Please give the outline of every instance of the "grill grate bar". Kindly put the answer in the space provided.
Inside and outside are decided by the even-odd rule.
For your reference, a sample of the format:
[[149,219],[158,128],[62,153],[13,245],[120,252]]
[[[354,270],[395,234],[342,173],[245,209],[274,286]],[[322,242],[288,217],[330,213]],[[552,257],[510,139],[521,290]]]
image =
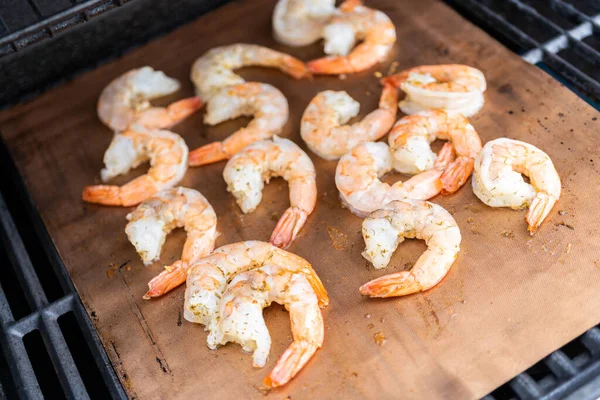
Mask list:
[[28,254],[12,218],[10,215],[5,202],[2,196],[0,196],[0,235],[8,251],[9,257],[20,284],[25,294],[27,301],[33,309],[38,309],[44,306],[48,303],[45,293],[35,272]]
[[537,399],[541,397],[542,393],[540,389],[536,383],[530,375],[525,372],[512,379],[509,383],[509,385],[521,399],[527,400],[530,399]]
[[31,399],[44,399],[34,371],[31,362],[27,356],[27,351],[23,342],[22,337],[17,337],[8,333],[1,324],[0,327],[0,336],[4,344],[4,355],[8,362],[11,366],[10,371],[18,393],[20,398]]
[[551,354],[545,359],[545,363],[556,376],[560,379],[568,379],[577,374],[578,370],[572,361],[562,352],[562,351],[558,350]]

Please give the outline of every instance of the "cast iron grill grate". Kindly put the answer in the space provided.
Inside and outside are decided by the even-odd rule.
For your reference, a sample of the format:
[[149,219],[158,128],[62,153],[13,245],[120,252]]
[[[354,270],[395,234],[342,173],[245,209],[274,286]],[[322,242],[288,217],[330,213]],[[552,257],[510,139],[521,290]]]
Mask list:
[[596,0],[444,0],[458,11],[519,54],[528,62],[542,67],[598,108],[600,103],[600,1]]

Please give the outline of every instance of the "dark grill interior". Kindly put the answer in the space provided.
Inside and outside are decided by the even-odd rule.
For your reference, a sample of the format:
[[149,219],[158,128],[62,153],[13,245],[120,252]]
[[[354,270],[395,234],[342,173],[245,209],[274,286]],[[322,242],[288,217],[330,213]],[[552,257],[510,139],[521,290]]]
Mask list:
[[[0,181],[0,234],[3,244],[0,249],[0,398],[127,398],[63,265],[59,258],[12,162],[4,144],[0,141],[0,166],[4,176]],[[184,0],[158,3],[146,0],[13,0],[0,2],[0,63],[2,67],[0,107],[19,101],[88,69],[206,12],[225,0],[200,1]],[[600,1],[590,0],[445,0],[448,4],[530,62],[544,69],[598,108],[600,99]],[[597,398],[600,385],[574,392],[600,375],[600,327],[595,327],[488,395],[484,399],[564,399],[569,393],[578,398]]]

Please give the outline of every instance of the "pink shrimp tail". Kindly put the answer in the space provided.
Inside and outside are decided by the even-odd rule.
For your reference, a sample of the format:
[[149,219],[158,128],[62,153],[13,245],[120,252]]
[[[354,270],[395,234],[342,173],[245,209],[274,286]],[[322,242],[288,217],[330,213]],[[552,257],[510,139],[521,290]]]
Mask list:
[[443,186],[442,194],[450,194],[456,192],[459,188],[463,186],[471,175],[474,168],[474,160],[471,158],[461,156],[447,166],[440,178]]
[[419,292],[423,290],[421,285],[410,272],[402,271],[402,272],[386,275],[371,281],[361,286],[360,289],[361,294],[373,297],[383,298],[401,296]]
[[309,71],[314,74],[318,74],[322,75],[326,74],[333,75],[348,73],[352,73],[356,72],[355,67],[349,62],[348,58],[344,57],[324,57],[310,61],[307,63]]
[[122,202],[120,196],[120,191],[118,186],[110,185],[95,185],[84,187],[82,194],[82,200],[89,203],[101,204],[104,205],[121,206]]
[[200,166],[210,164],[224,160],[228,159],[229,157],[223,147],[223,142],[214,142],[209,144],[208,144],[194,150],[189,153],[189,166]]
[[283,70],[292,77],[296,79],[300,79],[304,77],[310,77],[310,72],[308,69],[306,64],[300,60],[290,56],[285,58],[284,63]]
[[537,230],[541,224],[550,212],[556,201],[553,196],[543,192],[538,192],[536,196],[530,206],[526,217],[526,221],[528,224],[528,230],[530,235],[534,235]]
[[271,236],[270,241],[273,245],[283,249],[287,248],[296,237],[299,231],[304,225],[308,216],[307,212],[296,207],[289,207],[279,220]]
[[169,105],[167,109],[172,120],[174,124],[175,123],[179,122],[186,118],[201,108],[203,104],[199,97],[192,97],[190,98],[183,99]]
[[151,280],[148,284],[149,290],[143,297],[146,300],[163,295],[182,284],[186,281],[187,275],[188,264],[178,260],[171,266],[166,268],[158,275]]
[[391,84],[385,83],[383,86],[382,93],[380,97],[379,104],[379,108],[392,111],[395,117],[398,107],[398,97],[399,99],[398,89]]
[[300,341],[295,341],[288,347],[279,359],[271,372],[263,381],[265,385],[272,388],[282,386],[291,380],[304,366],[314,354],[321,344],[317,345]]

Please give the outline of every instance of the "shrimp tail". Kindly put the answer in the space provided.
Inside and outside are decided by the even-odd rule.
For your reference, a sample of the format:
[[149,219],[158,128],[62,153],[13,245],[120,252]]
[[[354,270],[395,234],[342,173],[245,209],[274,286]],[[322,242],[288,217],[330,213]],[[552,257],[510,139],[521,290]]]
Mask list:
[[305,211],[297,207],[289,207],[279,220],[271,236],[270,241],[273,245],[283,249],[287,248],[296,237],[299,231],[304,225],[308,217],[308,213]]
[[419,292],[423,290],[422,285],[416,280],[414,275],[406,271],[402,271],[402,272],[386,275],[371,281],[361,286],[360,289],[361,294],[373,297],[385,298],[390,297],[401,296]]
[[122,206],[122,201],[120,195],[120,187],[112,185],[94,185],[84,187],[82,194],[82,200],[86,202],[90,203],[114,206]]
[[556,201],[556,198],[544,192],[538,192],[532,203],[529,208],[526,217],[526,221],[528,224],[528,230],[532,236],[550,212]]
[[399,96],[397,88],[390,84],[386,83],[383,86],[382,94],[381,94],[379,102],[379,108],[393,112],[395,117],[397,111],[398,105],[398,98]]
[[148,300],[152,298],[161,296],[172,290],[185,282],[187,275],[188,264],[179,260],[169,267],[165,267],[165,269],[148,283],[149,290],[143,297],[143,299]]
[[209,164],[217,162],[228,159],[229,156],[225,150],[222,142],[215,142],[205,145],[194,150],[189,153],[189,166],[200,166]]
[[434,164],[434,168],[438,170],[443,170],[447,169],[450,164],[454,161],[455,157],[455,151],[454,147],[450,142],[446,142],[438,153],[437,158]]
[[283,71],[291,76],[296,79],[300,79],[304,77],[310,77],[310,72],[305,63],[300,60],[293,57],[285,57],[284,62],[282,67]]
[[309,71],[314,74],[327,74],[334,75],[346,73],[351,73],[355,72],[354,66],[349,62],[348,58],[344,57],[324,57],[310,61],[307,63]]
[[313,289],[317,297],[319,306],[321,309],[329,305],[329,297],[325,288],[321,281],[317,275],[313,270],[310,274],[306,274],[305,276],[307,280]]
[[279,359],[270,374],[264,379],[263,383],[267,386],[272,388],[282,386],[288,382],[300,371],[313,355],[320,346],[302,341],[294,341],[285,351]]
[[170,106],[166,107],[173,125],[174,124],[183,120],[198,110],[203,106],[203,103],[199,97],[191,97],[184,99],[180,100],[169,105]]
[[447,166],[440,178],[442,182],[442,188],[443,186],[442,194],[450,194],[455,192],[466,183],[467,179],[471,176],[474,166],[474,160],[471,158],[461,156]]
[[397,75],[393,75],[385,77],[380,80],[380,83],[385,86],[388,85],[393,87],[397,89],[399,89],[404,81],[406,80],[406,76],[402,74],[395,74]]

